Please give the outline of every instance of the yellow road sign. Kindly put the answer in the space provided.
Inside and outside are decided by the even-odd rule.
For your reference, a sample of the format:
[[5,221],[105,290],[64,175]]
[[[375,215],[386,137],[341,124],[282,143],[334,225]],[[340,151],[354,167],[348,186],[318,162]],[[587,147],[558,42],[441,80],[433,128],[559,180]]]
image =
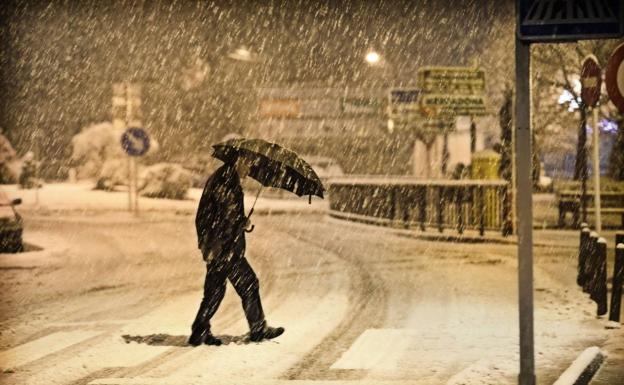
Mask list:
[[426,93],[447,94],[462,94],[466,95],[475,94],[482,94],[485,90],[485,72],[475,67],[424,67],[419,70],[417,79],[422,92]]

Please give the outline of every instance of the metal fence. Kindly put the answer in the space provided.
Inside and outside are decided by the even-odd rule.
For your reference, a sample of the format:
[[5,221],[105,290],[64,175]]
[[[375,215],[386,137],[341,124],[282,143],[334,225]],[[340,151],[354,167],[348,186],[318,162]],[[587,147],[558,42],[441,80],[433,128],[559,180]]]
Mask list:
[[437,228],[439,232],[449,229],[455,229],[461,234],[466,229],[477,229],[482,236],[486,230],[498,230],[505,236],[511,233],[509,184],[501,180],[420,180],[409,177],[394,177],[350,176],[331,179],[329,183],[329,194],[330,215],[335,217],[380,225],[395,226],[406,228],[418,227],[423,231],[429,228]]

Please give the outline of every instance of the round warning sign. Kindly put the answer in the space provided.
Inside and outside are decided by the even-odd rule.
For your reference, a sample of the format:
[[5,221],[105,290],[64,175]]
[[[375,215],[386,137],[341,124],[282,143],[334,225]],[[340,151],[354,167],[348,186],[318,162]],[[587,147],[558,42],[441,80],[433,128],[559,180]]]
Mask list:
[[613,52],[608,62],[605,76],[605,80],[607,92],[610,99],[620,112],[620,113],[624,113],[624,43],[621,43]]
[[141,156],[145,154],[149,149],[150,143],[149,137],[145,130],[141,128],[135,127],[131,127],[126,130],[123,134],[121,139],[121,143],[122,147],[127,154],[131,156]]

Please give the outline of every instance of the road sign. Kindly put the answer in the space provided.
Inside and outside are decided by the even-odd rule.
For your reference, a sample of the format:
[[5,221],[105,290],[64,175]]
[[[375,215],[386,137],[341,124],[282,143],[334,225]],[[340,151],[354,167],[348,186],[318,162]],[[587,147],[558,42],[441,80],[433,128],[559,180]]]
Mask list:
[[407,128],[419,131],[419,130],[426,131],[434,131],[441,133],[451,131],[455,125],[455,120],[450,118],[445,117],[441,119],[435,118],[426,118],[419,114],[413,114],[411,115],[403,116],[393,119],[394,126],[400,128]]
[[131,127],[126,130],[123,134],[121,140],[121,145],[124,150],[128,155],[137,157],[144,155],[148,151],[150,146],[150,142],[149,137],[145,130],[141,128],[135,127]]
[[418,70],[418,84],[424,93],[453,94],[461,94],[465,95],[482,94],[485,90],[485,71],[472,67],[425,67]]
[[421,92],[420,89],[391,89],[389,95],[389,101],[390,113],[391,115],[403,112],[410,111],[419,111],[419,105],[418,100]]
[[589,55],[583,61],[581,72],[581,79],[580,79],[582,87],[581,92],[581,98],[584,104],[589,107],[594,107],[600,98],[601,82],[601,69],[595,56]]
[[552,42],[561,41],[571,41],[583,39],[616,38],[624,35],[624,2],[620,0],[517,0],[517,32],[520,39],[526,41],[548,41]]
[[610,58],[607,65],[605,77],[606,88],[610,99],[620,112],[620,113],[624,113],[624,42],[615,49]]
[[342,114],[351,115],[371,115],[379,113],[381,109],[381,103],[379,98],[371,97],[344,97],[340,99],[340,106]]
[[141,86],[137,83],[122,82],[122,83],[113,83],[112,111],[114,127],[128,127],[126,126],[136,127],[141,126],[142,122],[141,99]]
[[484,95],[463,95],[441,94],[429,94],[421,96],[421,104],[424,109],[432,109],[436,111],[436,115],[440,117],[445,116],[482,116],[486,114],[485,99]]

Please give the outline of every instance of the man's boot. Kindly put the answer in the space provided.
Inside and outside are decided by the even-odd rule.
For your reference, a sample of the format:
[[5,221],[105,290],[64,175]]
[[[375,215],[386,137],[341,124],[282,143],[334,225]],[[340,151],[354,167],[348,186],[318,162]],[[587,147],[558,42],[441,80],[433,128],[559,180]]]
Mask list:
[[196,346],[203,344],[219,346],[222,344],[222,341],[214,336],[212,334],[209,329],[198,328],[194,330],[189,338],[188,343],[189,345]]
[[220,346],[222,345],[222,341],[221,340],[210,333],[208,333],[205,338],[204,340],[204,344],[207,345]]
[[275,338],[283,334],[285,330],[283,327],[274,328],[266,325],[266,322],[261,322],[263,323],[250,332],[250,341],[254,342],[258,342],[264,339],[268,339],[267,340]]

